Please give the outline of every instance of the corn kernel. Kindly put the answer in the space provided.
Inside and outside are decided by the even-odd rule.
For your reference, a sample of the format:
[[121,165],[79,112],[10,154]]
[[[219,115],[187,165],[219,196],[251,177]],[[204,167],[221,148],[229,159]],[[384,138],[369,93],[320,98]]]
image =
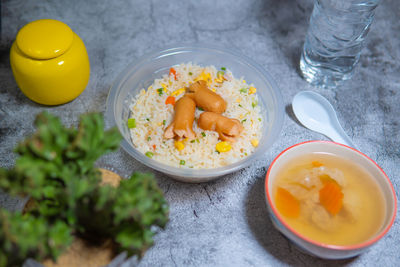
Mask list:
[[221,153],[223,152],[227,152],[230,151],[232,147],[231,147],[230,143],[226,142],[227,141],[223,141],[216,144],[216,150]]
[[161,85],[163,89],[164,92],[168,93],[167,86],[166,84],[162,83],[161,84]]
[[156,125],[161,126],[163,124],[160,122]]
[[240,119],[244,118],[244,115],[242,113],[239,117]]
[[251,142],[251,144],[254,146],[252,147],[257,147],[259,143],[260,142],[256,139],[252,139]]
[[174,145],[177,150],[179,151],[183,150],[185,146],[184,146],[183,142],[179,141],[175,141]]
[[208,73],[202,72],[198,77],[193,80],[196,81],[203,80],[207,82],[208,85],[211,81],[211,77],[210,73]]
[[201,74],[194,79],[194,81],[204,80],[205,78],[205,74],[203,71]]
[[218,83],[222,83],[223,81],[223,79],[221,78],[216,78],[214,81]]
[[255,91],[257,91],[255,87],[250,87],[248,92],[250,93],[248,94],[253,94],[257,92]]
[[212,88],[211,91],[216,92],[216,89],[214,88]]
[[241,101],[240,97],[239,99],[238,97],[236,100],[237,103],[240,103]]
[[171,86],[172,85],[172,81],[169,81],[169,85]]
[[187,90],[185,88],[181,88],[177,90],[176,90],[170,94],[172,95],[170,96],[177,96],[185,92]]
[[246,80],[243,80],[243,83],[246,83]]

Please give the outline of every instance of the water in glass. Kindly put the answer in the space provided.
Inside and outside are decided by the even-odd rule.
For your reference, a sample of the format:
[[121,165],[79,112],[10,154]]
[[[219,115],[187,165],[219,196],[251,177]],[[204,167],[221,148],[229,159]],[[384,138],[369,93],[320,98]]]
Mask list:
[[380,0],[315,0],[314,7],[310,20],[310,24],[304,45],[300,61],[300,67],[303,77],[311,84],[326,88],[333,88],[340,84],[342,81],[350,79],[353,73],[354,67],[358,62],[363,44],[373,20],[374,12]]

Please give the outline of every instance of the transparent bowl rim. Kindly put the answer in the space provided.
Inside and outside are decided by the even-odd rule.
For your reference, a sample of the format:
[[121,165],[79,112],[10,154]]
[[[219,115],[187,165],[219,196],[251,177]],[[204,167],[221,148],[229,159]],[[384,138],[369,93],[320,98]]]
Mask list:
[[270,132],[269,139],[256,149],[254,153],[239,161],[223,167],[208,169],[193,169],[179,168],[164,164],[149,158],[131,145],[129,140],[123,139],[120,146],[131,156],[143,164],[158,171],[162,172],[174,177],[185,177],[189,179],[196,178],[194,182],[208,181],[210,178],[222,176],[233,172],[248,166],[251,162],[255,160],[265,153],[270,146],[274,143],[279,136],[283,126],[284,114],[284,107],[281,93],[279,88],[269,73],[263,69],[260,65],[241,53],[224,48],[212,45],[196,44],[171,47],[146,54],[128,65],[117,77],[112,84],[110,88],[106,103],[106,108],[105,115],[108,127],[116,126],[121,131],[116,122],[116,115],[114,102],[116,98],[121,90],[121,86],[128,77],[130,73],[136,72],[144,63],[148,63],[161,57],[170,56],[177,54],[193,51],[198,51],[220,53],[232,57],[248,66],[253,68],[258,71],[266,82],[270,84],[274,98],[275,106],[275,123],[274,127]]

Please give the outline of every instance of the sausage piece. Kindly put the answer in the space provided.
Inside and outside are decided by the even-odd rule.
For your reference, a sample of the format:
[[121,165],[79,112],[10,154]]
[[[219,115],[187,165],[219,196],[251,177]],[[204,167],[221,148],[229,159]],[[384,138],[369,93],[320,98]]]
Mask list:
[[175,103],[174,110],[175,111],[174,118],[172,122],[166,129],[164,133],[164,137],[168,139],[173,138],[176,136],[184,138],[194,139],[196,135],[193,130],[193,123],[195,115],[196,104],[195,104],[194,100],[186,96],[184,96]]
[[227,104],[225,100],[219,95],[209,89],[208,89],[206,81],[200,80],[189,86],[187,94],[190,97],[194,100],[197,106],[202,108],[206,111],[209,111],[217,113],[222,113],[226,110]]
[[238,119],[231,119],[216,113],[212,112],[203,112],[200,116],[198,120],[198,126],[205,130],[216,131],[219,135],[219,139],[223,141],[227,141],[234,142],[235,138],[239,136],[243,129],[243,127]]

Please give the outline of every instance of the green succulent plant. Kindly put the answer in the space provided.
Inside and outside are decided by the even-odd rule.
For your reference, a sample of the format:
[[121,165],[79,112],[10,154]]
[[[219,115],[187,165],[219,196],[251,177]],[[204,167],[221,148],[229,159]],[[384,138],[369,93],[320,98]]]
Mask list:
[[65,128],[58,118],[48,113],[40,113],[34,122],[37,130],[33,135],[17,145],[16,150],[19,156],[14,167],[8,170],[0,168],[0,188],[11,195],[29,196],[34,204],[27,212],[9,212],[0,208],[0,266],[19,265],[28,257],[40,260],[47,258],[55,259],[72,243],[74,234],[96,242],[111,239],[118,251],[127,251],[129,255],[142,255],[153,243],[153,237],[157,227],[164,228],[168,220],[168,207],[163,195],[152,174],[142,173],[135,173],[128,179],[122,179],[118,188],[107,185],[100,186],[101,174],[94,166],[95,161],[101,156],[118,148],[121,137],[116,128],[105,131],[102,116],[96,113],[83,115],[77,128]]

